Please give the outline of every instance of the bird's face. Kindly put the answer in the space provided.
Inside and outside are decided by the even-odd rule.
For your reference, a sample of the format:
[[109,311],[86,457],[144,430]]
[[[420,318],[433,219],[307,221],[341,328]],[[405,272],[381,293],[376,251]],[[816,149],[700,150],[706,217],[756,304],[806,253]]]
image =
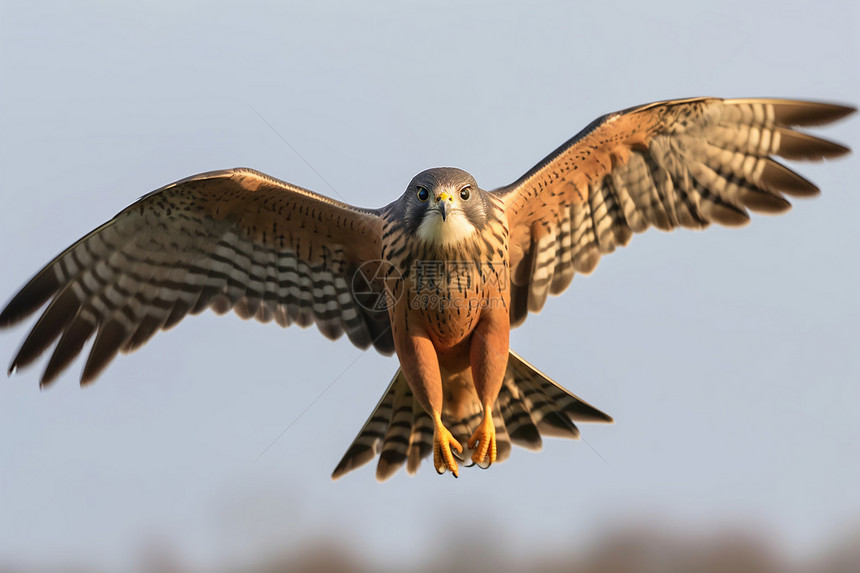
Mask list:
[[409,228],[418,239],[433,245],[445,246],[457,243],[471,236],[485,225],[487,218],[487,208],[485,192],[480,189],[472,176],[463,170],[452,168],[433,168],[418,174],[412,181],[401,199],[404,205],[405,217]]

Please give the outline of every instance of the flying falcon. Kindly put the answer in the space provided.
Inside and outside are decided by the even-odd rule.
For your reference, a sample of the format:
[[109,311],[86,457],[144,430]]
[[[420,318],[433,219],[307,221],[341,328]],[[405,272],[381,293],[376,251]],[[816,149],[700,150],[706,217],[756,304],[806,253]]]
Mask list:
[[357,208],[245,168],[197,174],[150,193],[61,253],[17,293],[0,314],[0,327],[12,326],[48,304],[11,363],[10,372],[30,364],[53,345],[40,384],[51,383],[96,335],[81,376],[82,385],[93,381],[118,352],[134,351],[156,333],[208,308],[282,325],[316,326],[332,340],[345,333],[356,346],[399,356],[400,366],[384,395],[333,473],[334,479],[378,456],[377,479],[386,480],[405,463],[411,475],[432,451],[436,472],[458,475],[460,462],[484,467],[508,457],[512,443],[537,450],[544,435],[578,437],[576,422],[608,422],[612,419],[555,383],[509,349],[509,330],[543,307],[548,295],[563,292],[577,273],[590,274],[602,257],[646,229],[703,228],[714,222],[733,227],[748,222],[748,211],[779,214],[790,207],[784,195],[804,197],[818,193],[818,188],[771,157],[814,161],[844,155],[848,148],[793,129],[832,122],[855,111],[848,106],[790,100],[697,98],[653,103],[600,117],[509,186],[486,192],[467,171],[439,167],[418,174],[398,199],[379,209]]

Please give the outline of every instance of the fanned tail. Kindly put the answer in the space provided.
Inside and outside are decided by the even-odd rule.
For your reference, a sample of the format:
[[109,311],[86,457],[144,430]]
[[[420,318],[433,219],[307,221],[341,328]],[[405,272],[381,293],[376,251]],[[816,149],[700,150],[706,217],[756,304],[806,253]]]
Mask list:
[[[542,373],[514,352],[510,351],[506,374],[493,410],[496,427],[497,463],[506,460],[513,444],[535,451],[542,447],[542,435],[578,439],[579,433],[576,422],[613,422],[611,417],[580,399]],[[408,475],[416,474],[422,460],[432,454],[433,422],[415,398],[402,372],[399,368],[375,409],[352,443],[332,474],[334,480],[379,456],[376,473],[377,480],[385,481],[405,464]],[[480,404],[472,386],[473,400],[468,404],[459,404],[456,414],[445,405],[443,409],[443,423],[464,446],[481,420]],[[465,451],[457,457],[471,465],[471,451]],[[471,380],[466,372],[467,382],[471,386]]]

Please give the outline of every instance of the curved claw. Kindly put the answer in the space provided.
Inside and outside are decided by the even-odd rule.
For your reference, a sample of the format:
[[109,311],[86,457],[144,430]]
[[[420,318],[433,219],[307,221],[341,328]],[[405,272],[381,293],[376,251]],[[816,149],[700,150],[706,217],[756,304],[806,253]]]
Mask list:
[[472,461],[482,467],[488,467],[497,460],[497,450],[495,426],[492,415],[489,409],[485,409],[484,417],[467,443],[468,447],[473,450]]
[[451,471],[456,479],[459,474],[459,468],[455,458],[451,450],[452,447],[460,453],[463,451],[462,445],[456,440],[447,428],[438,420],[436,424],[433,443],[434,461],[434,466],[438,474],[444,474],[447,470]]

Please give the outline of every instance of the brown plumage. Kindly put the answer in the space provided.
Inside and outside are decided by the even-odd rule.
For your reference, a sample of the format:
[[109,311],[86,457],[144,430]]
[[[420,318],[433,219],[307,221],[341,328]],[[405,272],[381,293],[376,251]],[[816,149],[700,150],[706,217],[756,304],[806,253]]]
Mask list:
[[410,474],[433,451],[436,470],[457,474],[462,460],[485,466],[509,456],[511,443],[537,449],[542,435],[579,436],[574,421],[611,421],[610,417],[573,396],[508,349],[509,330],[569,285],[575,273],[593,272],[601,256],[627,244],[634,233],[648,229],[703,228],[713,222],[731,226],[748,222],[748,211],[779,214],[790,207],[784,196],[814,196],[818,188],[772,158],[815,160],[843,155],[848,148],[793,129],[832,122],[855,110],[846,106],[789,100],[697,98],[654,103],[601,117],[509,186],[487,193],[467,172],[447,167],[419,173],[400,198],[382,209],[359,209],[245,168],[196,175],[150,193],[64,251],[33,278],[0,313],[0,328],[15,324],[49,303],[10,365],[10,372],[33,363],[48,347],[55,346],[41,379],[44,386],[53,381],[95,336],[80,382],[90,383],[119,352],[133,352],[157,332],[207,308],[286,326],[315,324],[327,338],[346,336],[357,346],[397,354],[402,364],[376,409],[334,472],[335,478],[379,455],[377,478],[386,479],[405,463]]

